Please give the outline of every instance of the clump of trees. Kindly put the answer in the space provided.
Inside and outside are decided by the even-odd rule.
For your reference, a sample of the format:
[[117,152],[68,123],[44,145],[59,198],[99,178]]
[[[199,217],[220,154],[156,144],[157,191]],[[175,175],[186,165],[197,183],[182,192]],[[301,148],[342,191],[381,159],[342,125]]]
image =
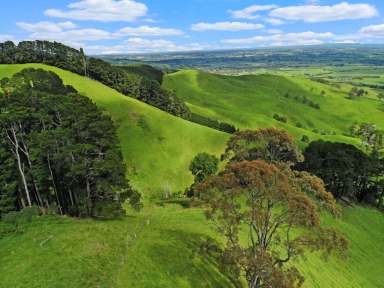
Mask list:
[[348,99],[349,99],[353,100],[361,97],[368,94],[369,93],[365,90],[361,88],[355,87],[353,87],[348,94]]
[[316,141],[309,144],[304,153],[305,161],[297,165],[297,169],[308,171],[320,177],[324,180],[327,189],[337,198],[346,198],[360,202],[366,202],[372,204],[382,205],[382,178],[384,175],[384,160],[379,158],[375,155],[370,155],[365,153],[352,145],[341,143],[336,143],[324,141]]
[[292,165],[302,160],[302,156],[293,140],[286,132],[272,128],[253,131],[243,131],[235,133],[229,141],[225,156],[229,161],[225,169],[217,175],[209,176],[195,187],[200,197],[206,204],[206,214],[226,240],[223,248],[216,249],[222,270],[237,278],[244,277],[251,288],[270,287],[301,287],[305,279],[293,264],[291,260],[303,255],[306,250],[320,250],[326,254],[335,253],[343,253],[348,247],[348,241],[336,230],[322,226],[318,210],[327,210],[335,216],[339,215],[340,211],[331,193],[327,192],[321,179],[306,172],[299,172],[292,169]]
[[38,206],[42,210],[53,209],[62,214],[84,217],[115,217],[123,214],[122,203],[128,198],[135,207],[139,206],[140,195],[131,188],[125,177],[125,167],[114,125],[110,117],[105,114],[87,98],[79,95],[73,87],[64,85],[62,81],[56,74],[39,69],[25,69],[12,77],[3,79],[0,84],[3,92],[0,96],[0,216],[12,211],[20,210],[26,207]]

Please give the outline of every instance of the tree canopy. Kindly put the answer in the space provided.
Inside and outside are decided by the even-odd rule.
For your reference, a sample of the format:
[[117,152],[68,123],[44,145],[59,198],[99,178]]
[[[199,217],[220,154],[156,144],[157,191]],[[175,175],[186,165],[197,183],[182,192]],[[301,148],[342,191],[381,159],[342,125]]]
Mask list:
[[262,159],[268,162],[274,163],[279,162],[284,162],[290,165],[302,161],[302,156],[300,151],[294,140],[286,131],[273,128],[264,128],[266,129],[237,131],[228,141],[224,157],[232,162],[237,162],[247,160],[251,160]]

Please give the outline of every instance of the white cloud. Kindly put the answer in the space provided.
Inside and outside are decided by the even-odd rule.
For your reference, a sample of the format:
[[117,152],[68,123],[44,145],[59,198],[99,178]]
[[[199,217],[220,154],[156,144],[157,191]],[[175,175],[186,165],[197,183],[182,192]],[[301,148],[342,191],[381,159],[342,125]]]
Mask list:
[[362,19],[370,18],[378,15],[379,14],[377,10],[373,5],[362,3],[355,4],[351,4],[347,2],[343,2],[338,4],[325,6],[317,5],[310,5],[294,6],[278,8],[271,11],[270,16],[281,19],[309,22],[322,22],[343,20]]
[[107,22],[120,21],[124,21],[131,22],[141,17],[146,16],[148,9],[146,5],[132,0],[83,0],[69,4],[67,10],[49,9],[44,12],[45,15],[53,17],[82,20],[90,20]]
[[70,21],[57,23],[51,22],[47,22],[43,21],[43,22],[34,23],[30,23],[20,22],[16,23],[17,26],[22,29],[29,32],[43,31],[48,32],[60,32],[64,30],[62,29],[71,29],[76,28],[76,25]]
[[145,26],[141,26],[139,27],[126,27],[119,30],[119,33],[124,35],[137,36],[174,36],[183,35],[182,31],[178,29],[166,28],[155,27]]
[[196,31],[206,31],[210,30],[223,31],[232,31],[251,30],[255,30],[260,29],[264,27],[264,25],[260,24],[249,23],[239,22],[225,22],[209,23],[205,23],[200,23],[194,24],[191,26],[191,30]]
[[65,42],[75,43],[79,41],[93,41],[111,39],[115,39],[119,37],[116,33],[112,33],[104,30],[91,28],[79,29],[74,29],[77,27],[74,23],[67,21],[69,22],[62,22],[58,23],[50,22],[44,22],[32,23],[18,22],[17,26],[26,31],[31,33],[29,36],[30,39],[47,40],[51,40]]
[[292,33],[283,34],[281,33],[273,35],[262,35],[249,38],[229,39],[221,41],[226,44],[234,45],[238,47],[265,46],[284,46],[307,45],[313,45],[322,44],[326,41],[332,40],[335,36],[334,34],[329,32],[323,33],[317,33],[310,31],[306,31],[308,32]]
[[114,54],[137,53],[145,53],[168,52],[193,51],[203,50],[211,47],[208,45],[204,45],[196,43],[191,43],[184,45],[179,45],[174,42],[162,39],[152,40],[137,37],[133,38],[129,38],[121,44],[112,46],[88,46],[84,49],[90,54]]
[[266,29],[265,31],[270,34],[282,34],[283,32],[281,30],[277,29]]
[[282,25],[286,23],[283,20],[275,18],[265,18],[264,21],[272,25]]
[[116,39],[117,37],[116,35],[107,31],[98,29],[88,28],[89,29],[84,29],[70,30],[58,32],[47,32],[43,31],[39,32],[33,32],[28,38],[43,40],[64,41],[93,41],[111,39]]
[[271,10],[276,8],[279,6],[275,5],[253,5],[241,10],[230,10],[228,11],[231,15],[233,18],[240,19],[255,19],[259,18],[259,15],[255,15],[254,13],[258,12]]
[[384,37],[384,24],[379,24],[377,25],[372,25],[361,28],[359,32],[360,33],[364,35],[376,37]]

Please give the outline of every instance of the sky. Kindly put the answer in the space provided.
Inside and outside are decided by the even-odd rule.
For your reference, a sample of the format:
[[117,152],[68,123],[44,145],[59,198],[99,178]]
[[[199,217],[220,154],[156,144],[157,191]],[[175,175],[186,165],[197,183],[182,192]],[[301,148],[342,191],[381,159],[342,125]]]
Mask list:
[[274,1],[258,0],[54,0],[3,0],[2,5],[0,23],[0,42],[11,40],[15,42],[26,40],[55,40],[77,48],[83,47],[87,54],[118,54],[207,50],[302,45],[315,45],[329,43],[384,43],[384,0],[335,1],[331,0],[278,0]]

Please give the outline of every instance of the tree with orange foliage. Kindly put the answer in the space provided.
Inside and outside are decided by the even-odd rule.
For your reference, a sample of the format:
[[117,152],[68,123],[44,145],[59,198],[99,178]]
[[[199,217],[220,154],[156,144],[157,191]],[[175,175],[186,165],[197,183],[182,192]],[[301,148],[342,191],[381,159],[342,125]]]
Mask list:
[[228,140],[226,150],[223,156],[224,159],[228,159],[232,162],[237,162],[247,160],[254,160],[261,159],[271,163],[279,163],[283,162],[291,165],[303,161],[303,157],[293,139],[286,131],[273,128],[264,128],[266,129],[252,130],[246,130],[237,132]]
[[287,288],[301,287],[305,279],[292,264],[286,265],[291,259],[303,255],[306,250],[323,250],[326,254],[345,251],[348,245],[347,240],[334,229],[322,227],[318,211],[319,207],[324,207],[336,216],[339,212],[335,200],[330,193],[326,192],[320,179],[305,172],[297,173],[283,166],[279,167],[261,160],[254,160],[229,164],[221,174],[210,177],[196,188],[207,205],[206,216],[214,222],[218,230],[226,239],[225,247],[221,254],[220,261],[223,270],[239,277],[243,274],[250,288],[268,288],[272,287]]
[[216,225],[217,229],[227,240],[220,257],[220,261],[222,268],[239,278],[243,274],[250,288],[294,288],[303,286],[304,278],[292,263],[286,264],[296,257],[303,256],[306,250],[322,250],[326,255],[333,252],[342,253],[348,248],[348,241],[334,229],[323,227],[320,220],[319,209],[327,210],[336,217],[341,213],[331,193],[327,192],[321,179],[306,172],[300,172],[290,169],[294,164],[303,161],[303,156],[293,139],[287,132],[272,128],[236,132],[228,142],[224,157],[230,161],[224,170],[217,176],[211,176],[194,188],[207,205],[206,214]]

